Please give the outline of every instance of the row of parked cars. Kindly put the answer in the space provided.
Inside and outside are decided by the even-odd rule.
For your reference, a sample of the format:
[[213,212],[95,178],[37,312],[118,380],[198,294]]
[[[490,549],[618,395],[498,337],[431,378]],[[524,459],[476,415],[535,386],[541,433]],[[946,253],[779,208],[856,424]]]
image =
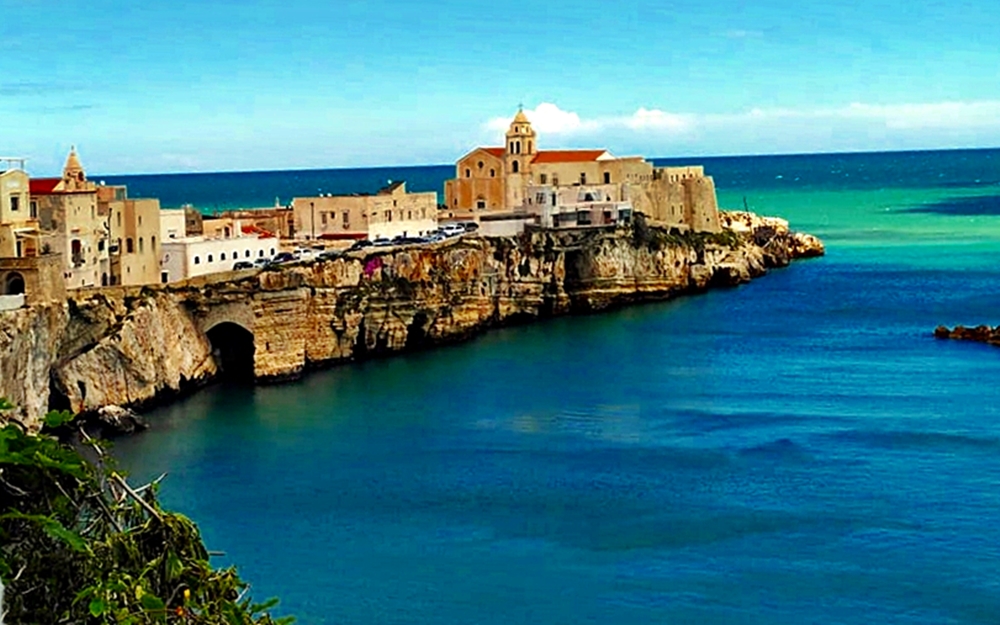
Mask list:
[[[417,237],[408,237],[398,236],[392,239],[380,238],[373,240],[358,240],[345,251],[355,251],[371,247],[386,247],[400,245],[435,243],[454,237],[478,230],[478,224],[474,222],[460,222],[447,224],[438,228],[435,232],[425,236]],[[324,260],[331,260],[343,254],[342,250],[329,250],[321,251],[317,249],[300,248],[290,252],[284,251],[276,254],[270,258],[261,258],[254,261],[237,261],[233,267],[234,271],[266,267],[274,265],[313,259]]]
[[457,236],[478,230],[478,224],[474,222],[461,222],[447,224],[438,228],[435,232],[425,236],[413,237],[398,236],[392,239],[384,238],[378,238],[373,241],[368,239],[356,241],[347,251],[355,251],[369,247],[387,247],[399,245],[435,243]]

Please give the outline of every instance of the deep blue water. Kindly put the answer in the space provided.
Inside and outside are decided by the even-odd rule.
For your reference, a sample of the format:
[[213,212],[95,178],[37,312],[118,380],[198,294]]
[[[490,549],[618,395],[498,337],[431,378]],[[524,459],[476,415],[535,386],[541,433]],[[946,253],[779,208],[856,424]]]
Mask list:
[[[562,319],[495,332],[467,344],[312,374],[300,382],[245,391],[219,386],[151,414],[152,431],[118,443],[117,453],[138,479],[169,471],[162,498],[200,523],[210,548],[224,550],[262,597],[276,595],[303,623],[991,623],[1000,622],[1000,389],[1000,349],[934,340],[930,333],[937,324],[1000,322],[1000,217],[990,206],[1000,191],[1000,151],[700,159],[715,177],[723,203],[787,217],[793,225],[825,237],[828,256],[796,263],[743,287],[595,316]],[[359,186],[385,175],[371,169],[356,179]],[[219,198],[230,193],[228,174],[218,178]],[[198,192],[204,204],[214,183],[208,178]],[[266,188],[267,196],[292,194],[291,187]],[[449,170],[427,169],[428,180]]]

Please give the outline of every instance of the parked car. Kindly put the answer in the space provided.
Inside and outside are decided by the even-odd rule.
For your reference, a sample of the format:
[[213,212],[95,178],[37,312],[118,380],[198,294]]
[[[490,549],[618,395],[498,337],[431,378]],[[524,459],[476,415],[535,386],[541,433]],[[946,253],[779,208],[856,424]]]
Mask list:
[[375,247],[386,247],[391,246],[396,244],[392,240],[388,239],[381,238],[375,240],[372,245]]
[[293,254],[289,252],[280,252],[271,257],[271,263],[277,264],[282,263],[292,262],[297,260]]
[[461,222],[458,225],[462,226],[466,232],[473,232],[479,230],[479,223],[471,221]]
[[347,251],[357,251],[373,245],[372,241],[366,239],[362,239],[356,241],[349,247]]
[[258,258],[253,262],[253,266],[259,268],[263,268],[268,266],[272,263],[270,258]]
[[254,264],[249,261],[239,261],[234,264],[233,269],[235,271],[250,269],[254,268]]
[[317,259],[321,261],[326,261],[333,260],[342,256],[342,252],[335,250],[329,250],[318,253]]
[[465,228],[458,224],[453,223],[449,223],[439,228],[439,231],[448,237],[458,236],[466,232]]
[[437,231],[432,233],[425,238],[428,243],[435,243],[443,241],[447,239],[447,236],[441,232]]

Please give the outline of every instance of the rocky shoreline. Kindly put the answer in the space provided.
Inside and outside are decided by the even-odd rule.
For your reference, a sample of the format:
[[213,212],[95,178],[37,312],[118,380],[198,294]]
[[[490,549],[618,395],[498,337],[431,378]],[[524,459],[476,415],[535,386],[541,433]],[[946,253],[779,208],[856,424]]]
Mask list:
[[[786,221],[742,212],[725,212],[722,233],[688,233],[649,226],[640,217],[629,229],[592,228],[569,231],[539,231],[503,238],[468,236],[438,244],[349,254],[336,260],[298,264],[174,284],[74,292],[65,304],[23,309],[0,315],[0,393],[19,407],[13,417],[35,430],[49,407],[93,415],[114,405],[138,410],[165,401],[215,380],[225,359],[241,353],[255,381],[273,381],[297,377],[310,369],[462,341],[495,327],[567,314],[588,313],[644,301],[661,300],[714,288],[739,285],[793,260],[823,255],[824,247],[816,237],[791,231]],[[249,352],[240,352],[241,341],[249,341]]]

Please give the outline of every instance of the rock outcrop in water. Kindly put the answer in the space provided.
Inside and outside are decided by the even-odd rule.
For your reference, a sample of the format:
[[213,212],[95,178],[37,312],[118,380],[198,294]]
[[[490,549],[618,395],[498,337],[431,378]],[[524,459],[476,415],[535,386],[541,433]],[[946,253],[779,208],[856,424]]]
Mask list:
[[789,231],[787,222],[746,213],[722,213],[725,229],[718,234],[672,232],[647,226],[640,218],[630,230],[597,229],[535,232],[512,238],[465,237],[437,244],[352,254],[333,260],[193,280],[179,284],[75,292],[66,304],[32,308],[0,315],[0,394],[19,406],[19,418],[33,428],[49,406],[89,413],[111,405],[137,408],[211,381],[224,366],[228,372],[243,363],[257,381],[296,377],[309,368],[462,340],[499,325],[573,313],[596,311],[640,301],[664,299],[717,286],[739,285],[793,259],[823,255],[823,246],[817,238]]
[[986,325],[982,325],[974,327],[967,327],[959,325],[952,329],[942,326],[937,327],[934,332],[935,337],[941,339],[965,340],[985,343],[1000,347],[1000,326],[994,327]]

